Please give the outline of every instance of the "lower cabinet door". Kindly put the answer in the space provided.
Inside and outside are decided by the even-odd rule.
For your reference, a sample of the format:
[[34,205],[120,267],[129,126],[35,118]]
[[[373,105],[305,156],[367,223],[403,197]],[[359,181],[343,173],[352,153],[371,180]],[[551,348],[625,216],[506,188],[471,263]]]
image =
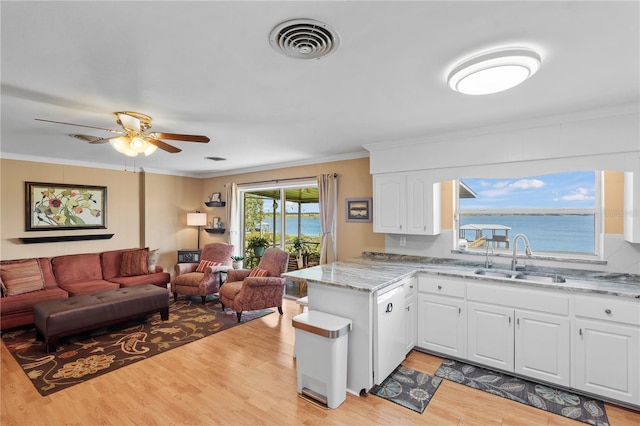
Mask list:
[[568,317],[560,317],[555,315],[537,312],[522,311],[516,310],[515,351],[515,372],[534,378],[569,387],[570,383],[570,321]]
[[435,351],[442,354],[465,358],[466,354],[465,346],[464,299],[436,296],[425,294],[418,294],[418,346],[427,350]]
[[467,346],[467,357],[470,361],[507,371],[514,371],[514,309],[474,302],[467,302],[467,331],[468,335]]
[[575,388],[637,405],[640,405],[640,332],[638,327],[601,321],[582,319],[576,319],[575,342]]

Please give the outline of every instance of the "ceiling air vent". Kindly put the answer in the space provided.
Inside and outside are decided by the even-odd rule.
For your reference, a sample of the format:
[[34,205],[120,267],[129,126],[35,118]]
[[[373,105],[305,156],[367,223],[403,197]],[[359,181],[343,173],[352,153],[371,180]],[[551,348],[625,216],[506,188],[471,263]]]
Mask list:
[[310,19],[294,19],[282,23],[278,25],[271,31],[270,38],[271,46],[277,51],[291,57],[301,59],[318,59],[331,53],[336,50],[339,44],[339,38],[337,33],[328,25],[322,22]]

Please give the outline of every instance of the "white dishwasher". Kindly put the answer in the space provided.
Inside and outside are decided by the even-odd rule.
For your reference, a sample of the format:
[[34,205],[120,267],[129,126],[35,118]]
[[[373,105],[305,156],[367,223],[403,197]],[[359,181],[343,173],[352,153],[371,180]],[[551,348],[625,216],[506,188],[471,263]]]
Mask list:
[[374,368],[374,383],[379,384],[391,374],[395,368],[399,366],[406,356],[405,333],[406,323],[404,292],[404,288],[402,284],[389,290],[383,290],[377,293],[375,301],[374,328],[374,350],[373,354]]

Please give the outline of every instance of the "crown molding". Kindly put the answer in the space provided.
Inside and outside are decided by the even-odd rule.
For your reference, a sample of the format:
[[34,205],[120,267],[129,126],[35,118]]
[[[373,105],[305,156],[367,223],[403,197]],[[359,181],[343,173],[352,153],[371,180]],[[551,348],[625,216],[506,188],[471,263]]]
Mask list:
[[423,137],[419,137],[392,141],[379,142],[363,145],[363,147],[370,152],[384,149],[399,148],[414,145],[420,145],[474,136],[505,133],[510,131],[523,130],[597,119],[634,114],[640,113],[640,106],[637,102],[628,104],[622,104],[604,108],[594,109],[557,115],[553,115],[540,118],[524,120],[508,124],[469,128],[456,131],[439,133]]
[[46,157],[18,154],[0,152],[0,159],[5,159],[34,162],[94,168],[121,171],[129,171],[135,173],[148,173],[177,176],[183,177],[202,178],[220,177],[224,176],[263,171],[300,166],[356,159],[369,157],[369,151],[361,151],[357,152],[338,155],[286,162],[246,168],[229,170],[211,173],[184,172],[140,167],[124,167],[97,163],[76,161]]

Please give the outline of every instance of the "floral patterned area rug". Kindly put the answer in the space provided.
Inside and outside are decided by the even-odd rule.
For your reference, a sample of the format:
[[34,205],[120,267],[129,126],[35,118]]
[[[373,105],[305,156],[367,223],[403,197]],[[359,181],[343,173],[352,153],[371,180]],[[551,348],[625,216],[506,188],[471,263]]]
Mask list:
[[56,352],[46,354],[43,343],[35,340],[35,329],[34,325],[3,331],[2,341],[23,369],[41,395],[45,396],[109,372],[227,329],[231,328],[274,312],[269,309],[243,312],[242,321],[239,325],[234,311],[221,311],[221,304],[208,300],[204,305],[197,299],[181,299],[171,304],[168,321],[162,321],[159,314],[75,335],[60,339]]
[[553,413],[589,424],[601,426],[608,426],[609,423],[604,404],[599,400],[575,394],[555,388],[518,378],[502,373],[489,370],[452,360],[444,360],[434,375],[442,378],[528,405]]
[[431,376],[428,374],[399,365],[380,385],[376,385],[369,391],[372,394],[388,400],[419,413],[423,413],[442,380],[441,378]]

